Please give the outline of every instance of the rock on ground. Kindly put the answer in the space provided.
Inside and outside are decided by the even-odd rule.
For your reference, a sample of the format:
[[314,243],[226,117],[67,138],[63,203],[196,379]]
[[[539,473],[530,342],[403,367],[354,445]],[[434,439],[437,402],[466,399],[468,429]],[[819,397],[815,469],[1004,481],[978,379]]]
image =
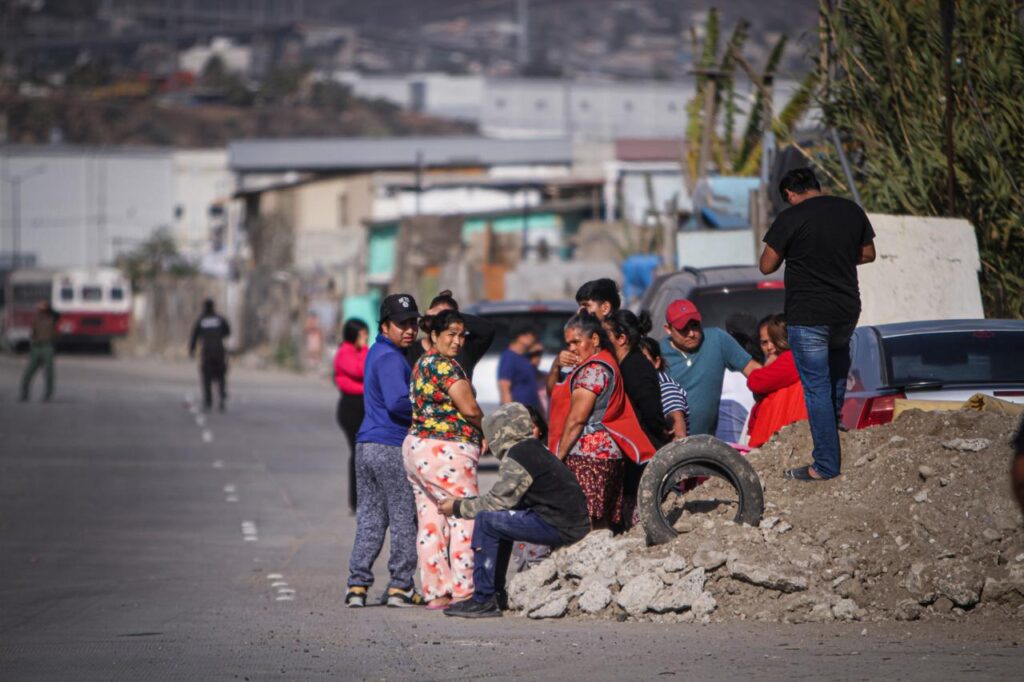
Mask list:
[[1012,455],[1008,441],[1018,425],[1014,416],[968,411],[933,413],[909,411],[893,424],[842,434],[844,470],[839,478],[811,485],[783,478],[782,470],[804,464],[812,444],[807,423],[792,424],[748,457],[765,486],[766,518],[759,529],[732,524],[731,489],[713,478],[689,493],[676,526],[688,530],[668,544],[647,548],[641,528],[615,537],[608,531],[595,531],[577,545],[556,550],[551,557],[509,581],[511,606],[533,618],[557,617],[644,620],[682,623],[739,620],[810,622],[1000,618],[1014,621],[1009,627],[1020,627],[1024,618],[1024,520],[1009,491],[1006,467]]

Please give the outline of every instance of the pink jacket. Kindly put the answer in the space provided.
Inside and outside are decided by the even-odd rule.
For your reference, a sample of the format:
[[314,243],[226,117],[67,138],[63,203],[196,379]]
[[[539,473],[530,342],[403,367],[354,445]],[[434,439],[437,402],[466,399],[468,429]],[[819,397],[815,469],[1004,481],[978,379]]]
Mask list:
[[355,345],[345,342],[339,347],[334,359],[334,370],[336,387],[343,393],[350,395],[363,395],[363,387],[364,373],[368,348],[357,349]]

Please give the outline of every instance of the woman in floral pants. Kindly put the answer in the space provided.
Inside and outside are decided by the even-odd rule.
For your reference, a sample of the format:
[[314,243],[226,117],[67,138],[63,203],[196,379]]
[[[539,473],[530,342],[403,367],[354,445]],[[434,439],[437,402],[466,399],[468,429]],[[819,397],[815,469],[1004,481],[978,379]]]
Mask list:
[[403,457],[407,474],[414,491],[419,528],[417,546],[422,586],[429,608],[440,609],[452,602],[469,598],[473,593],[472,521],[442,515],[437,505],[448,497],[474,497],[478,494],[477,465],[480,454],[482,413],[465,372],[454,359],[461,349],[465,338],[465,326],[458,311],[446,310],[431,318],[429,326],[433,349],[419,359],[411,375],[412,426],[403,446]]

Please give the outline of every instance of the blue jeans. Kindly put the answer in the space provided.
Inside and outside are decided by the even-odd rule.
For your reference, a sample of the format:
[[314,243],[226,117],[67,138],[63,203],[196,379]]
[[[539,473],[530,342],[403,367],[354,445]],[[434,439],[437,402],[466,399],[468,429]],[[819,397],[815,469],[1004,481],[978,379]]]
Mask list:
[[475,516],[472,543],[474,554],[474,600],[483,603],[493,599],[497,591],[496,582],[503,591],[506,571],[514,542],[525,542],[553,547],[560,546],[563,542],[558,531],[545,521],[531,509],[503,511],[481,511]]
[[856,323],[834,325],[810,326],[792,325],[788,326],[788,339],[803,388],[814,446],[813,453],[813,468],[823,478],[832,478],[840,474],[841,466],[841,455],[838,427],[845,395],[847,378],[851,363],[850,342]]

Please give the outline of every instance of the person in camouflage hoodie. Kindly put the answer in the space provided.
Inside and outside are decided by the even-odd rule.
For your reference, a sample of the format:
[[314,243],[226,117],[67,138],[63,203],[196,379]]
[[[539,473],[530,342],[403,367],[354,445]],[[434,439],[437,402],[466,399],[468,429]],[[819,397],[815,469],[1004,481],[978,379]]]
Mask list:
[[474,592],[471,598],[451,605],[443,612],[450,616],[473,618],[501,616],[496,594],[503,585],[513,543],[519,541],[556,547],[571,544],[583,538],[591,529],[585,496],[576,478],[563,462],[553,455],[538,438],[539,433],[526,407],[518,403],[510,403],[501,407],[483,421],[483,432],[492,452],[500,461],[498,480],[489,492],[479,497],[449,498],[440,503],[439,508],[445,515],[475,520],[471,545],[474,552]]

